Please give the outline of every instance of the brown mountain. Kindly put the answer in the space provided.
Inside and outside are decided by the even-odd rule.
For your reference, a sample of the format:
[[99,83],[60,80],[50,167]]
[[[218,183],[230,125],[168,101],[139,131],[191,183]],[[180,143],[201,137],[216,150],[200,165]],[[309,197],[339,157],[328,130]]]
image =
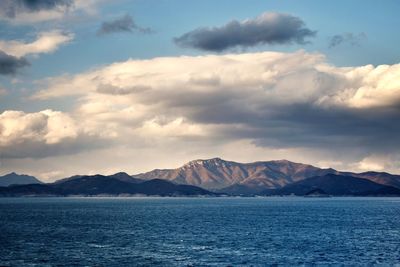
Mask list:
[[198,186],[208,189],[220,189],[233,186],[235,188],[256,191],[267,189],[279,188],[291,183],[315,176],[321,176],[330,173],[337,173],[337,171],[330,169],[322,169],[309,165],[282,160],[248,163],[239,163],[231,161],[226,161],[219,158],[191,161],[179,168],[175,169],[158,169],[145,173],[135,175],[132,177],[143,179],[152,179],[157,178],[169,180],[179,184],[186,184]]

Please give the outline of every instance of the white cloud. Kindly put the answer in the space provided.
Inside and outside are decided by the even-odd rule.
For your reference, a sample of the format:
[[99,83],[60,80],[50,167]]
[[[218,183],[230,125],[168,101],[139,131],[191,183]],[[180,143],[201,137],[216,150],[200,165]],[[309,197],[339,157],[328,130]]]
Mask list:
[[117,98],[117,95],[125,95],[134,103],[162,103],[179,106],[185,104],[180,102],[190,102],[194,104],[206,100],[206,96],[231,98],[240,97],[250,98],[254,105],[263,103],[280,104],[308,103],[322,106],[369,107],[390,105],[393,101],[397,101],[400,91],[400,82],[397,78],[400,74],[400,64],[373,67],[372,65],[348,68],[335,67],[326,63],[323,54],[312,54],[300,51],[295,53],[282,53],[270,52],[234,55],[209,55],[211,56],[157,58],[149,60],[131,60],[114,64],[75,76],[65,76],[50,78],[43,82],[47,88],[37,93],[34,97],[40,99],[47,99],[71,95],[83,96],[104,94],[108,94],[110,98]]
[[78,131],[76,124],[67,114],[50,110],[46,110],[36,113],[26,113],[19,111],[5,111],[0,114],[0,146],[4,148],[11,148],[15,145],[27,142],[39,142],[45,144],[54,144],[60,142],[64,139],[71,138],[73,139],[77,137]]
[[16,40],[8,41],[4,41],[0,40],[0,49],[6,53],[13,56],[20,57],[28,55],[36,55],[44,53],[49,53],[53,52],[58,49],[58,47],[71,41],[75,36],[71,33],[63,33],[57,30],[47,32],[42,32],[37,35],[36,39],[32,42],[14,41]]
[[162,122],[159,118],[155,118],[144,122],[142,127],[138,129],[137,133],[143,136],[149,136],[166,137],[179,138],[186,137],[207,136],[206,130],[200,125],[187,122],[184,118],[180,117],[170,121],[166,122]]
[[384,161],[383,163],[381,159],[377,159],[373,157],[369,157],[365,158],[358,163],[356,167],[362,171],[383,171],[385,168]]
[[78,120],[74,115],[58,111],[54,111],[49,109],[38,112],[27,113],[20,111],[7,110],[0,114],[0,150],[2,158],[40,158],[59,155],[74,154],[82,150],[98,148],[108,144],[110,136],[105,133],[107,130],[102,130],[100,126],[93,130],[87,125]]

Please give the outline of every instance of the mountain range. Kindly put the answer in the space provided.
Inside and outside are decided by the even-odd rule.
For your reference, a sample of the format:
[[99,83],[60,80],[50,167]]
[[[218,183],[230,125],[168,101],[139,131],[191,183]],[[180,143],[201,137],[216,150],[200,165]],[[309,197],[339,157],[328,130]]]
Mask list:
[[[122,172],[108,176],[98,175],[86,176],[78,175],[62,179],[50,184],[40,184],[39,180],[31,176],[18,175],[14,173],[0,177],[0,181],[7,181],[0,190],[0,195],[26,194],[24,190],[31,190],[52,195],[92,195],[107,194],[116,195],[121,194],[170,195],[213,195],[217,194],[240,195],[285,195],[289,194],[302,195],[314,190],[320,190],[332,195],[400,195],[400,175],[395,175],[383,172],[367,172],[361,173],[343,172],[330,168],[319,168],[311,165],[293,162],[285,160],[261,161],[250,163],[240,163],[232,161],[228,161],[218,158],[191,161],[176,169],[156,169],[149,172],[131,175]],[[14,184],[21,184],[25,182],[30,188]],[[15,183],[10,177],[15,177]]]

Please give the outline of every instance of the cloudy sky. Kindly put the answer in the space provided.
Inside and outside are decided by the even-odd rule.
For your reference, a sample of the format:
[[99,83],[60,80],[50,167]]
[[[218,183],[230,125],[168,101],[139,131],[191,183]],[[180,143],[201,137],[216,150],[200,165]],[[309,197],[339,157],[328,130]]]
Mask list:
[[284,159],[326,167],[360,172],[370,170],[400,173],[400,37],[398,33],[400,2],[396,0],[373,1],[324,1],[220,0],[216,1],[150,0],[1,0],[0,5],[0,175],[10,172],[27,173],[49,181],[75,174],[112,173],[123,171],[133,174],[157,168],[177,167],[192,159],[217,157],[242,162],[261,160]]

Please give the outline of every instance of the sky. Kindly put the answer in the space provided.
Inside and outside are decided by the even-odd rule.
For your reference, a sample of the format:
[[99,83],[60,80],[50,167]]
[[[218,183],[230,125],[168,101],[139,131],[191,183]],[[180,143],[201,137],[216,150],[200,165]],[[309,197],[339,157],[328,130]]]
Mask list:
[[12,172],[31,174],[47,182],[77,174],[110,174],[122,171],[134,174],[158,168],[176,168],[191,160],[217,157],[240,162],[246,162],[283,159],[342,170],[360,172],[372,170],[400,173],[400,39],[398,32],[400,3],[396,0],[373,1],[263,0],[210,1],[156,0],[4,0],[0,2],[0,175]]

